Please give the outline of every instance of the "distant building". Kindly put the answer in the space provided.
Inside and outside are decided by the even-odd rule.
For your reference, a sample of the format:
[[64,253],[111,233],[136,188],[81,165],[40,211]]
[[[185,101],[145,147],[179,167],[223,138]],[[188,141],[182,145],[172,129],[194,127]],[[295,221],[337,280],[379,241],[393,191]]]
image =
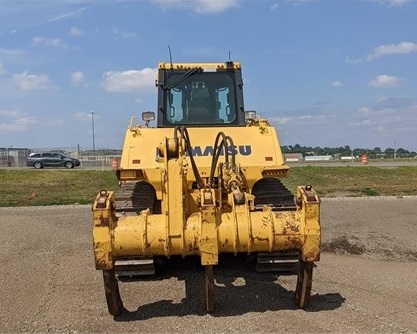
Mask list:
[[318,156],[305,156],[304,159],[306,161],[327,161],[335,159],[330,155],[320,156],[316,155]]
[[303,155],[300,153],[285,153],[284,156],[284,161],[287,162],[298,162],[303,160]]
[[0,146],[0,167],[22,167],[26,165],[26,160],[27,156],[32,152],[29,149],[25,148],[6,147],[2,148]]

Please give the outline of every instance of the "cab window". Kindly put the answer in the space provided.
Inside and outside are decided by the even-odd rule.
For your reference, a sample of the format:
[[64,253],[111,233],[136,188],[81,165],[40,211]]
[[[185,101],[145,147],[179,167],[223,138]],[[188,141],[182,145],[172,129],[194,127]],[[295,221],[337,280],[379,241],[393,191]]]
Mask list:
[[[172,86],[166,92],[166,119],[172,124],[219,124],[230,123],[234,121],[236,117],[236,107],[234,85],[232,78],[228,74],[209,73],[200,73],[192,76],[186,80],[182,80],[180,75],[172,75],[169,80]],[[175,82],[180,82],[176,86]]]

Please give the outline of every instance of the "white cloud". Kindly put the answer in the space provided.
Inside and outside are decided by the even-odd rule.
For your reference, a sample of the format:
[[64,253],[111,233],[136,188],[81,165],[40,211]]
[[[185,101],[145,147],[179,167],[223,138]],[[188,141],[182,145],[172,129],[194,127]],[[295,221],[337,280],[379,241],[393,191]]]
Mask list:
[[401,54],[405,54],[413,52],[417,52],[417,44],[412,42],[402,42],[398,44],[392,44],[382,45],[378,47],[374,50],[372,54],[367,57],[367,60],[371,60],[386,55]]
[[348,56],[345,59],[347,63],[354,64],[360,63],[364,61],[371,61],[377,58],[387,55],[403,54],[407,54],[413,52],[417,52],[417,44],[412,42],[401,42],[397,44],[388,44],[379,46],[370,54],[365,58],[359,58],[353,59]]
[[401,133],[411,131],[415,132],[417,129],[417,117],[413,117],[416,107],[415,103],[411,98],[395,97],[388,98],[382,97],[375,101],[374,105],[370,107],[362,107],[357,110],[357,117],[353,114],[353,121],[349,121],[349,125],[356,127],[365,127],[369,133],[379,134],[384,131],[386,134],[394,132]]
[[20,132],[24,131],[27,127],[13,123],[0,123],[0,132],[3,133]]
[[5,110],[0,110],[0,116],[2,116],[10,118],[17,118],[21,117],[26,116],[26,113],[23,112],[19,109],[13,109],[9,110],[7,109]]
[[41,90],[46,89],[51,87],[51,84],[49,79],[47,75],[40,75],[30,74],[26,71],[20,74],[13,74],[12,79],[12,81],[16,83],[19,87],[21,90],[28,91]]
[[391,109],[408,108],[413,107],[414,103],[412,99],[408,97],[391,97],[381,96],[381,97],[377,99],[376,104],[375,104],[377,108],[382,109]]
[[342,81],[337,80],[332,82],[332,87],[340,87],[344,86],[344,83],[340,82]]
[[270,6],[270,10],[277,10],[275,9],[279,8],[279,4],[278,3],[274,3],[274,4]]
[[310,115],[300,115],[302,116],[292,117],[275,117],[271,118],[272,122],[280,125],[288,123],[297,123],[301,121],[313,119],[314,118]]
[[362,107],[358,109],[358,113],[366,115],[367,114],[370,112],[370,108],[366,107]]
[[393,7],[399,7],[403,6],[406,2],[409,2],[409,0],[376,0],[381,4],[388,4]]
[[295,6],[301,6],[305,3],[311,2],[316,0],[285,0],[290,3],[291,3]]
[[384,75],[378,75],[376,78],[368,82],[368,85],[376,88],[389,87],[394,87],[399,85],[400,83],[400,79],[394,76]]
[[80,37],[84,36],[84,32],[83,31],[76,27],[71,27],[70,32],[70,34],[71,36]]
[[26,117],[28,118],[20,119],[16,119],[14,122],[10,123],[0,123],[0,132],[8,133],[17,132],[22,132],[27,130],[30,126],[38,123],[37,119],[34,117]]
[[26,127],[30,125],[36,124],[37,123],[37,119],[35,117],[31,117],[27,116],[27,117],[18,118],[14,120],[15,124],[19,125],[20,126]]
[[59,47],[65,49],[69,47],[68,44],[64,43],[60,38],[55,38],[49,39],[45,37],[37,36],[32,39],[32,45],[35,46],[42,46],[42,45],[54,47]]
[[0,63],[0,75],[3,75],[7,73],[7,72],[2,63]]
[[189,9],[199,14],[206,14],[217,13],[226,11],[231,8],[238,7],[239,0],[195,0],[191,1],[187,0],[151,0],[155,3],[160,6],[165,8],[169,8],[176,7]]
[[390,5],[395,6],[401,6],[405,4],[405,3],[409,1],[410,0],[389,0]]
[[[414,98],[390,97],[376,99],[372,105],[363,105],[359,108],[353,109],[328,105],[319,105],[315,107],[306,107],[294,110],[276,110],[267,118],[278,128],[282,146],[297,143],[307,146],[328,146],[332,147],[348,145],[352,147],[381,147],[390,145],[391,138],[396,137],[398,142],[404,141],[404,146],[411,146],[414,151],[415,144],[412,140],[413,136],[417,131],[417,105]],[[316,132],[322,134],[318,138],[300,137],[296,130],[300,128],[314,128]]]
[[348,56],[345,59],[346,62],[350,64],[357,64],[363,61],[363,59],[361,58],[353,59]]
[[147,92],[151,91],[155,89],[154,85],[157,73],[157,69],[145,68],[141,70],[131,70],[116,72],[118,71],[111,71],[103,73],[103,78],[102,85],[106,91],[111,92]]
[[81,71],[76,71],[71,74],[71,82],[74,84],[80,84],[84,82],[85,78],[84,73]]
[[[91,121],[92,116],[91,113],[92,112],[77,112],[75,115],[75,120],[78,122],[82,122]],[[93,115],[95,116],[96,119],[97,117],[97,115]]]
[[74,11],[63,13],[56,16],[49,20],[51,22],[59,21],[73,16],[77,15],[81,13],[87,9],[87,7],[83,7]]
[[7,57],[14,57],[23,55],[25,53],[21,50],[17,49],[8,49],[0,48],[0,56]]
[[15,132],[19,132],[24,131],[31,125],[38,123],[37,119],[35,117],[27,116],[27,114],[19,109],[13,109],[9,110],[0,110],[0,115],[8,119],[4,122],[0,122],[0,132],[8,133]]
[[137,36],[138,35],[134,32],[130,32],[119,29],[117,27],[113,27],[112,32],[114,36],[127,39],[128,38],[136,38]]

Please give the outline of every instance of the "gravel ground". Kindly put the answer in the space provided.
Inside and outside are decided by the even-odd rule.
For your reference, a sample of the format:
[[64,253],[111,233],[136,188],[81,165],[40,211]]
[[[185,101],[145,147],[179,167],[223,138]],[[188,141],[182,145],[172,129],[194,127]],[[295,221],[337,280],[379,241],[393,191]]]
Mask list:
[[244,333],[267,332],[329,332],[382,333],[417,332],[417,219],[417,197],[399,198],[348,198],[322,199],[322,216],[323,254],[314,271],[312,302],[306,311],[296,309],[292,303],[295,276],[282,276],[253,272],[244,258],[222,257],[220,265],[215,268],[216,290],[216,311],[211,315],[206,314],[204,305],[203,272],[195,258],[183,260],[174,259],[165,266],[163,272],[154,279],[120,283],[122,297],[129,312],[115,319],[107,314],[101,273],[95,270],[92,249],[92,215],[90,206],[70,206],[15,208],[0,208],[0,332],[155,332],[162,333],[235,332]]

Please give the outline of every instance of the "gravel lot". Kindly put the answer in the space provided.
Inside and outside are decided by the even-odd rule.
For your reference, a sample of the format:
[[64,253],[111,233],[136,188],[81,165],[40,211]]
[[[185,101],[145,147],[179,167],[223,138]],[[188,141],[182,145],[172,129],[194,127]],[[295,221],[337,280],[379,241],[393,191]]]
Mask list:
[[216,310],[211,316],[205,313],[203,281],[203,271],[195,259],[171,260],[156,279],[120,283],[122,296],[129,313],[115,319],[107,313],[101,273],[94,269],[92,246],[92,214],[89,206],[72,206],[13,208],[0,208],[0,332],[156,332],[160,333],[233,332],[245,333],[264,332],[375,332],[382,333],[417,332],[417,197],[399,198],[350,198],[322,199],[322,212],[323,254],[314,271],[312,303],[306,311],[296,309],[292,302],[295,276],[282,276],[252,272],[244,258],[221,257],[221,264],[215,268],[216,290]]

